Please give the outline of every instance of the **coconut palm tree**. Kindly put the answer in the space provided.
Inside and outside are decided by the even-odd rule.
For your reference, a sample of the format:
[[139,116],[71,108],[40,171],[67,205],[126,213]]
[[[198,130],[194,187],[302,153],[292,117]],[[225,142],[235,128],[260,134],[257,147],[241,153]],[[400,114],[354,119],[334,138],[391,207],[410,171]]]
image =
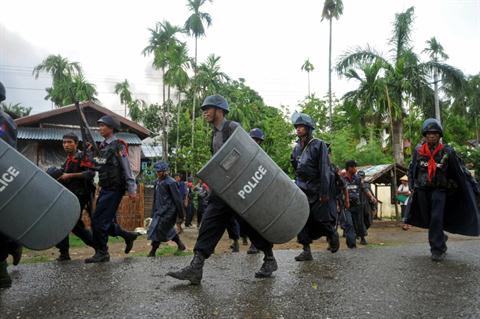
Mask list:
[[195,80],[200,91],[202,95],[211,95],[217,93],[222,84],[229,79],[225,73],[221,71],[220,61],[220,57],[212,54],[207,57],[207,60],[198,67],[198,71],[197,76]]
[[301,67],[301,68],[302,71],[306,71],[308,76],[308,96],[312,95],[311,94],[310,85],[310,71],[311,73],[314,69],[314,65],[307,59]]
[[343,5],[342,0],[325,0],[323,9],[322,13],[322,17],[321,22],[326,18],[329,22],[329,68],[328,72],[329,78],[329,86],[328,90],[329,104],[329,123],[330,129],[332,126],[332,98],[331,81],[332,67],[331,63],[332,47],[332,22],[334,17],[337,21],[343,13]]
[[119,82],[115,84],[114,90],[117,95],[119,95],[120,101],[124,106],[124,115],[126,118],[127,114],[127,107],[132,101],[132,96],[130,91],[130,87],[128,82],[126,78],[123,82]]
[[212,19],[209,13],[200,11],[200,8],[207,2],[212,0],[187,0],[187,6],[191,14],[186,21],[184,27],[189,34],[195,38],[195,42],[194,69],[193,96],[192,117],[192,151],[194,148],[195,116],[196,104],[196,83],[195,83],[197,72],[198,46],[198,38],[205,36],[205,26],[208,27],[212,24]]
[[392,46],[390,58],[383,57],[370,47],[364,48],[358,48],[347,52],[342,56],[337,64],[337,71],[343,76],[351,69],[358,69],[366,64],[381,63],[384,76],[384,96],[377,99],[386,101],[391,104],[392,112],[384,115],[392,117],[392,143],[395,162],[402,164],[404,160],[403,151],[403,119],[405,115],[404,104],[413,102],[423,107],[433,94],[428,82],[428,75],[435,68],[447,81],[461,85],[463,76],[459,70],[448,65],[433,61],[421,63],[417,55],[412,51],[411,42],[411,30],[414,18],[414,8],[412,7],[403,12],[396,15],[393,27],[392,37],[389,42]]

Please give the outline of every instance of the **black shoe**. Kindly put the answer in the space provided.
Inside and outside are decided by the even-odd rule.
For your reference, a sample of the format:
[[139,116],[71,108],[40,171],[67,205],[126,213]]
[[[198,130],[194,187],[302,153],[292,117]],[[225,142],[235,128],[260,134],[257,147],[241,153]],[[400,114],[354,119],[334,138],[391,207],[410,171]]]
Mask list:
[[266,278],[271,277],[272,273],[278,269],[278,266],[274,256],[269,256],[264,258],[264,262],[261,267],[259,271],[255,273],[255,277],[258,278]]
[[367,245],[368,244],[365,238],[366,237],[361,237],[360,242],[361,245]]
[[442,262],[445,258],[446,254],[444,253],[432,253],[431,258],[432,261],[437,262]]
[[92,257],[85,259],[85,263],[96,263],[109,262],[110,260],[110,256],[108,252],[104,251],[97,251]]
[[247,251],[247,254],[258,254],[259,252],[259,251],[252,243]]
[[238,240],[234,240],[233,244],[231,245],[232,253],[238,253],[239,251],[239,244]]
[[166,275],[174,278],[180,280],[188,280],[193,285],[200,285],[203,275],[203,267],[205,258],[200,253],[196,253],[190,265],[178,271],[172,272],[168,272]]
[[13,265],[16,266],[19,264],[22,256],[23,247],[20,245],[16,244],[14,248],[9,252],[12,255],[13,259]]
[[330,237],[329,244],[329,250],[333,253],[335,253],[339,250],[340,246],[340,241],[338,233],[335,230],[335,232],[331,238]]
[[313,257],[310,250],[305,250],[297,256],[295,258],[296,261],[309,261],[313,260]]
[[178,242],[176,242],[178,251],[184,251],[186,250],[186,246],[184,244],[181,240],[178,240]]
[[0,288],[7,288],[11,287],[12,282],[11,278],[8,273],[7,268],[7,263],[6,261],[2,261],[1,263],[0,261]]
[[247,237],[242,237],[242,245],[246,245],[244,246],[248,245],[248,242]]
[[156,251],[151,250],[147,256],[148,257],[156,257]]
[[66,261],[70,261],[71,259],[68,252],[61,252],[59,256],[56,260],[60,262]]
[[133,244],[135,240],[136,240],[139,235],[138,233],[134,232],[130,232],[128,236],[124,238],[126,246],[125,247],[125,251],[124,249],[125,254],[128,254],[131,250],[133,248]]

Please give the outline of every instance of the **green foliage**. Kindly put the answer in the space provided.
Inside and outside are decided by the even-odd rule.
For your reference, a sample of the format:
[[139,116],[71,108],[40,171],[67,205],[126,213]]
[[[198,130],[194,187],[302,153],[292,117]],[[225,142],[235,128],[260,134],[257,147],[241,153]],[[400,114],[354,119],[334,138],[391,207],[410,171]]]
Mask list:
[[299,105],[301,112],[308,114],[315,122],[316,126],[315,134],[319,135],[319,134],[327,132],[328,114],[328,109],[327,102],[318,98],[314,94],[306,97]]
[[6,113],[7,113],[14,119],[22,117],[27,116],[29,115],[32,109],[32,107],[28,107],[24,106],[19,103],[11,103],[7,104],[3,102],[2,101],[1,105]]

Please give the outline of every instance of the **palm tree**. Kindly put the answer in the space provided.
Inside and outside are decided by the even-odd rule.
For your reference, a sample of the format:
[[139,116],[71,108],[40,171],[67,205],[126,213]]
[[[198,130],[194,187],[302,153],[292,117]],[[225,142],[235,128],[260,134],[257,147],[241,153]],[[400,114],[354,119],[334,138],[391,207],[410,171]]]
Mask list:
[[310,71],[311,73],[314,69],[314,65],[307,59],[301,67],[301,68],[302,71],[306,71],[308,76],[308,96],[312,95],[311,94],[310,85]]
[[201,12],[200,9],[206,2],[212,0],[187,0],[187,6],[189,10],[192,13],[186,21],[184,28],[189,34],[195,38],[195,42],[194,71],[193,95],[192,118],[192,151],[194,148],[195,116],[196,104],[196,85],[195,81],[197,73],[198,43],[198,38],[205,36],[205,28],[204,23],[207,27],[211,25],[212,21],[210,14],[205,12]]
[[123,82],[116,83],[114,90],[117,95],[119,95],[121,103],[124,104],[125,109],[124,110],[124,115],[126,118],[127,114],[127,107],[132,101],[132,96],[130,91],[130,87],[128,82],[126,78]]
[[329,123],[330,129],[332,126],[332,99],[331,80],[332,68],[331,64],[332,46],[332,22],[333,18],[338,19],[343,13],[343,5],[342,0],[325,0],[323,9],[322,13],[322,17],[321,22],[325,19],[329,20],[329,68],[328,72],[329,76],[329,87],[328,91],[329,103]]
[[461,72],[451,66],[433,61],[421,63],[417,55],[411,49],[411,29],[414,18],[414,8],[412,7],[397,15],[394,22],[392,38],[390,39],[392,58],[383,57],[370,47],[364,48],[358,48],[352,51],[347,51],[340,59],[337,65],[337,71],[344,75],[351,69],[358,69],[366,64],[381,63],[384,74],[384,96],[376,99],[386,101],[392,105],[392,112],[385,115],[392,118],[392,141],[394,158],[397,163],[403,164],[404,159],[403,152],[403,125],[402,121],[405,115],[404,104],[412,101],[423,107],[426,101],[433,93],[428,84],[428,75],[435,67],[444,79],[452,83],[462,84]]
[[198,68],[197,76],[195,81],[202,95],[211,95],[217,93],[222,83],[229,79],[227,75],[221,71],[221,67],[219,63],[221,57],[212,54],[207,57],[206,62],[202,63]]
[[143,54],[146,55],[153,53],[154,55],[153,66],[157,69],[162,69],[162,99],[163,97],[162,114],[163,121],[162,130],[162,156],[163,160],[167,160],[168,154],[168,136],[167,127],[168,123],[167,116],[166,89],[167,84],[165,79],[166,71],[169,65],[169,59],[171,56],[171,50],[180,43],[176,36],[177,34],[185,31],[181,28],[173,25],[168,21],[164,21],[161,23],[157,23],[155,29],[149,29],[151,34],[148,46],[143,50]]
[[[440,61],[448,59],[448,55],[444,51],[443,46],[437,41],[435,37],[430,38],[432,39],[426,41],[427,45],[423,52],[428,53],[430,57],[432,62],[438,63]],[[439,103],[438,86],[439,79],[438,78],[438,72],[437,68],[433,68],[434,93],[435,105],[435,118],[439,121],[441,121],[440,107]]]

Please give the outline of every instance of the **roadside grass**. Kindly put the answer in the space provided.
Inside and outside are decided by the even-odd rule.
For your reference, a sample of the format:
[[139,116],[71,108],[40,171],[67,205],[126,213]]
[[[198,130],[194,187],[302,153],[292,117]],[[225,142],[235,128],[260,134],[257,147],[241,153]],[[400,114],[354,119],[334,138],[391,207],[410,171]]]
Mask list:
[[[156,257],[163,256],[188,256],[193,254],[193,252],[189,251],[178,251],[178,250],[175,246],[171,246],[168,245],[161,247],[157,250]],[[137,257],[145,257],[147,256],[149,252],[147,251],[140,251],[142,252],[137,252],[131,253],[132,256]]]

